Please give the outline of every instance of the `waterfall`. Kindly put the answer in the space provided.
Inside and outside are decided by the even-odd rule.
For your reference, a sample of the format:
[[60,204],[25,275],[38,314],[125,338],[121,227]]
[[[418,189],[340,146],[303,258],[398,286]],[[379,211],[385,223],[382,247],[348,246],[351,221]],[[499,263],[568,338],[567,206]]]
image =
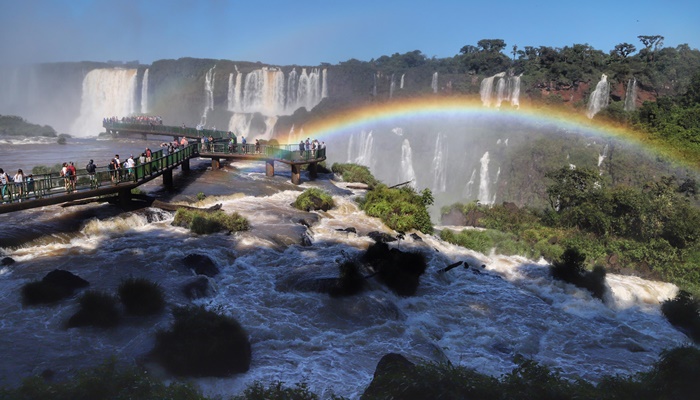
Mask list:
[[322,71],[322,81],[321,98],[327,98],[328,96],[327,77],[327,69],[324,68]]
[[598,155],[598,162],[597,166],[600,168],[604,160],[607,156],[608,150],[608,144],[606,144],[603,149],[602,153]]
[[596,86],[595,90],[591,93],[588,104],[587,115],[589,119],[592,119],[594,115],[604,108],[609,104],[609,84],[607,80],[607,75],[602,74],[601,79]]
[[208,113],[214,109],[213,90],[214,92],[214,71],[216,65],[211,68],[208,71],[205,75],[205,104],[203,113],[200,121],[200,125],[205,126],[207,123],[207,119]]
[[447,141],[442,133],[438,133],[436,140],[435,149],[432,165],[433,169],[433,183],[432,190],[436,193],[446,191],[447,165]]
[[506,91],[506,86],[508,79],[508,78],[503,77],[499,77],[496,86],[496,102],[495,107],[500,108],[501,104],[504,99],[504,94]]
[[318,104],[322,97],[320,70],[317,68],[312,69],[311,73],[307,73],[306,69],[304,68],[298,78],[297,96],[296,103],[292,103],[292,108],[288,107],[286,111],[290,114],[300,107],[304,107],[308,110],[310,110]]
[[415,189],[417,185],[416,180],[415,172],[413,166],[412,154],[412,150],[408,139],[404,139],[402,144],[401,153],[401,170],[399,171],[400,183],[409,181],[412,183],[408,184]]
[[355,146],[354,141],[355,134],[351,134],[349,139],[349,143],[347,149],[347,163],[353,163],[355,160],[352,155],[353,155],[353,150]]
[[473,193],[473,187],[475,182],[476,174],[476,169],[473,169],[472,173],[469,180],[465,186],[464,190],[463,191],[463,197],[468,200],[472,199]]
[[295,68],[291,70],[287,78],[287,92],[286,109],[294,109],[297,104],[297,98],[298,76]]
[[355,163],[367,166],[371,170],[373,166],[373,138],[372,131],[367,132],[362,129],[360,136],[358,155],[355,159]]
[[147,68],[144,73],[142,81],[141,94],[141,114],[148,114],[148,85],[149,69]]
[[389,96],[390,99],[393,98],[393,93],[395,89],[395,74],[392,74],[391,77],[390,85]]
[[628,80],[628,83],[624,103],[624,111],[634,111],[636,108],[636,101],[637,93],[636,78]]
[[400,80],[400,89],[404,89],[404,80],[405,74],[402,74]]
[[266,116],[283,114],[285,106],[285,96],[284,73],[276,68],[264,68],[252,71],[246,75],[243,90],[241,111],[250,113],[259,112]]
[[490,161],[489,157],[489,153],[487,150],[484,154],[480,160],[481,165],[480,172],[480,177],[478,199],[481,203],[485,204],[489,204],[490,199],[489,180],[488,166]]
[[437,93],[438,89],[438,72],[434,72],[433,77],[432,75],[431,87],[433,91],[433,93]]
[[233,97],[233,102],[231,106],[231,111],[241,111],[242,85],[242,75],[236,66],[236,77],[234,86]]
[[519,102],[520,88],[521,78],[522,74],[520,75],[511,77],[512,83],[512,92],[510,96],[511,101],[511,105],[516,107],[519,108]]
[[377,94],[377,74],[376,72],[373,76],[373,83],[372,94],[373,98],[376,98]]
[[228,130],[234,133],[238,136],[243,136],[248,138],[250,134],[250,126],[253,118],[253,114],[234,113],[229,121]]
[[87,73],[82,84],[82,95],[80,115],[72,125],[70,133],[79,136],[86,136],[97,135],[102,129],[102,118],[115,116],[120,117],[132,115],[137,112],[135,97],[137,92],[137,69],[94,69]]
[[[496,188],[497,188],[498,181],[500,177],[501,170],[500,166],[497,170],[496,177],[493,183],[493,187]],[[495,204],[496,202],[497,190],[494,190],[493,196],[491,200],[490,199],[490,204]]]
[[230,111],[234,111],[235,95],[235,86],[234,82],[233,73],[230,73],[229,76],[228,82],[227,103],[227,110]]

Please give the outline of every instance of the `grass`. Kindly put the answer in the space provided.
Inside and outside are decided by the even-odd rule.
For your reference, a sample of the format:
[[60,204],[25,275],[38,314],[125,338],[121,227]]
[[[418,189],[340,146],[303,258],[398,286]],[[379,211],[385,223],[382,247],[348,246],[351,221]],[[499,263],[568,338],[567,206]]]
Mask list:
[[332,172],[342,176],[343,181],[348,182],[354,182],[363,183],[373,187],[378,184],[378,180],[373,176],[368,167],[355,164],[334,163],[331,167]]
[[209,234],[224,231],[233,232],[249,230],[249,223],[246,218],[235,212],[228,214],[222,210],[217,210],[212,212],[180,208],[176,213],[174,218],[173,225],[185,227],[197,234]]
[[327,211],[334,207],[335,205],[331,195],[324,191],[317,188],[310,188],[301,193],[292,204],[293,207],[303,211],[307,211],[320,210]]
[[159,284],[142,278],[129,278],[121,282],[118,289],[119,298],[125,309],[128,314],[140,316],[152,315],[160,313],[165,309],[165,300],[162,288]]
[[95,291],[88,291],[79,298],[80,310],[70,318],[68,322],[68,327],[76,327],[93,326],[103,328],[110,328],[118,325],[120,318],[119,311],[117,305],[117,299],[113,296],[103,292]]

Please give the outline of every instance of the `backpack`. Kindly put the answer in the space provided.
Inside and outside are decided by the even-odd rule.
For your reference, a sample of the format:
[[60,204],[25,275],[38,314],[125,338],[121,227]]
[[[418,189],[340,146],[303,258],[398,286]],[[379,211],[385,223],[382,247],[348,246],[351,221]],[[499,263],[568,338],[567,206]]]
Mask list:
[[66,168],[65,176],[68,177],[72,176],[73,174],[71,169],[70,168]]
[[88,163],[86,166],[86,168],[87,172],[91,174],[95,172],[96,167],[94,163]]

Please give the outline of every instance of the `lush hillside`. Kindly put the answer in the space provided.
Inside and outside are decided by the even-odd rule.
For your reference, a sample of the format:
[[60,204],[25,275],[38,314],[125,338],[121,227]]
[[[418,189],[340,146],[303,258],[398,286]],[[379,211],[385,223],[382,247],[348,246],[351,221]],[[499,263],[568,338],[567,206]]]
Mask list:
[[56,131],[48,125],[42,126],[30,123],[26,121],[22,118],[17,116],[6,116],[0,115],[0,135],[14,136],[31,137],[36,136],[53,137],[57,136]]

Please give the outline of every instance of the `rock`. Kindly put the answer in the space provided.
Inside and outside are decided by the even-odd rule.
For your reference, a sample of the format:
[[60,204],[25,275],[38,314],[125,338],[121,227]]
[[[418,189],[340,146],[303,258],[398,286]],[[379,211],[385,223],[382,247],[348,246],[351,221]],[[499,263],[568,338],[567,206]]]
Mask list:
[[375,242],[380,243],[386,243],[396,241],[396,238],[386,233],[377,231],[372,231],[367,234],[368,237],[372,238]]
[[89,282],[70,272],[65,270],[55,269],[47,274],[42,280],[43,282],[50,283],[54,285],[59,286],[68,290],[72,293],[76,290],[88,286]]
[[351,233],[357,233],[356,229],[353,227],[346,227],[348,228],[344,228],[336,229],[336,231]]
[[441,225],[464,226],[467,224],[467,219],[465,215],[457,208],[453,208],[447,213],[441,215]]
[[210,297],[213,293],[209,280],[206,276],[199,276],[186,283],[182,288],[182,292],[188,299],[193,300],[206,297]]
[[404,252],[394,248],[390,250],[386,243],[378,242],[369,247],[363,256],[362,260],[372,266],[377,273],[378,279],[400,296],[410,296],[415,294],[418,288],[420,275],[424,273],[427,267],[425,257],[420,253]]
[[0,265],[5,266],[9,266],[15,263],[15,260],[10,257],[5,257],[0,261]]
[[196,274],[200,275],[204,275],[209,277],[213,277],[217,275],[220,271],[213,261],[209,257],[205,255],[195,254],[190,254],[185,257],[184,262],[185,266],[193,270]]
[[415,233],[411,233],[410,237],[415,241],[422,241],[422,239],[419,235]]
[[313,243],[309,235],[308,236],[308,232],[304,232],[304,233],[301,238],[300,245],[304,247],[309,247],[313,245]]
[[372,380],[367,388],[362,395],[360,399],[393,398],[391,394],[396,392],[395,382],[392,378],[404,376],[410,381],[409,377],[415,374],[415,365],[403,356],[395,353],[390,353],[383,356],[378,363]]
[[483,212],[477,209],[472,209],[467,213],[466,218],[466,222],[464,225],[470,226],[474,226],[478,227],[481,226],[480,221],[480,220],[486,216]]

